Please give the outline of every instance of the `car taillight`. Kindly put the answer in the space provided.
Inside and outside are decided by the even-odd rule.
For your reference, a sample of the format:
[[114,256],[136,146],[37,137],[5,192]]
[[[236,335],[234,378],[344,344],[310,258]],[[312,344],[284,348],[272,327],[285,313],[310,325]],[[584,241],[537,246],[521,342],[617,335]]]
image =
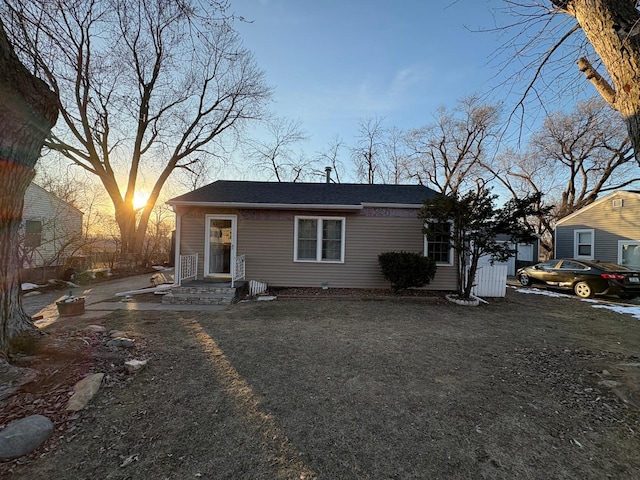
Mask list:
[[607,280],[610,280],[623,281],[625,277],[623,274],[615,273],[603,273],[602,272],[601,277]]

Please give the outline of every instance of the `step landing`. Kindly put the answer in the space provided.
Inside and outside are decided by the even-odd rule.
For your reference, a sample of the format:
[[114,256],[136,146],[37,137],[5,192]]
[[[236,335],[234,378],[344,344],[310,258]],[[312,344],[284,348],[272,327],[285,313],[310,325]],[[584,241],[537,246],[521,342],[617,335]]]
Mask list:
[[162,304],[205,305],[231,305],[234,301],[245,289],[247,285],[236,283],[237,287],[232,288],[229,283],[201,282],[193,281],[177,287],[172,287],[170,293],[163,295]]

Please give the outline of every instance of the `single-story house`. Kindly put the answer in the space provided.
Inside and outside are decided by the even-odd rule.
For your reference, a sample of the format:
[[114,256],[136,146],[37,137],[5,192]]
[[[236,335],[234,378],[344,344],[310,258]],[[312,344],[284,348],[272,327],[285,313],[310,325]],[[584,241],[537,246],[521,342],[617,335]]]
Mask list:
[[640,268],[640,191],[627,191],[619,190],[599,199],[587,206],[565,217],[558,221],[555,230],[555,258],[563,258],[592,259]]
[[263,182],[241,181],[218,181],[170,200],[176,216],[176,269],[180,264],[181,256],[197,256],[197,278],[228,279],[234,275],[237,257],[243,257],[244,278],[283,287],[376,288],[389,288],[389,282],[381,275],[377,256],[384,251],[405,251],[420,252],[437,260],[438,270],[428,288],[442,290],[454,290],[456,286],[455,256],[450,246],[427,241],[418,214],[424,200],[435,196],[436,192],[424,186],[405,185]]
[[21,229],[21,243],[20,247],[24,268],[30,268],[63,265],[66,259],[76,251],[82,235],[82,223],[83,213],[77,208],[36,184],[31,182],[25,193]]

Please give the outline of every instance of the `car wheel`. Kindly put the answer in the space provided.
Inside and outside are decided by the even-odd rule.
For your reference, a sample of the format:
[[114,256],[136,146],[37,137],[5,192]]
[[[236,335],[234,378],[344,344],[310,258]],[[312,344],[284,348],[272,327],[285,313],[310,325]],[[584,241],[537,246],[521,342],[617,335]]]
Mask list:
[[582,298],[590,298],[594,296],[593,290],[589,284],[585,282],[580,282],[576,284],[575,284],[574,288],[575,294]]
[[518,279],[521,285],[526,287],[531,285],[531,281],[529,277],[525,274],[523,273],[518,276]]

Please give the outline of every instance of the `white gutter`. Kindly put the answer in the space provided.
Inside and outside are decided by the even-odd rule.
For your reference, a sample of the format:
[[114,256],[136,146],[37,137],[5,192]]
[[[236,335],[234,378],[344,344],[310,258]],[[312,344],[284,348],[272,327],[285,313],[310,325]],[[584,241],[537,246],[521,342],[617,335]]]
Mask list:
[[414,209],[418,209],[422,208],[423,204],[408,204],[386,203],[362,203],[363,208],[395,208]]

